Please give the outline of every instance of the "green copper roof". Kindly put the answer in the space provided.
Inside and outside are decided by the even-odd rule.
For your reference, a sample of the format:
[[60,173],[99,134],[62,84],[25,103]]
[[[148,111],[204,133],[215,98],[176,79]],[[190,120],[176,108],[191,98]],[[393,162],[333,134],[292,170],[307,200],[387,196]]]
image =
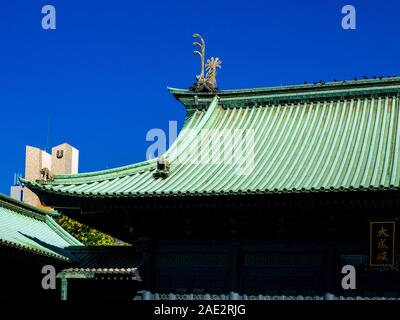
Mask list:
[[[22,181],[36,193],[54,193],[78,197],[136,197],[180,195],[307,192],[324,192],[350,190],[400,189],[400,129],[399,106],[400,78],[387,79],[256,89],[223,91],[217,94],[200,94],[178,89],[169,89],[187,108],[188,114],[185,124],[177,140],[166,154],[171,166],[169,176],[165,179],[156,179],[152,176],[156,168],[155,160],[147,161],[129,166],[97,172],[65,176],[56,176],[52,182]],[[223,161],[199,162],[199,152],[202,157],[204,148],[208,146],[213,159],[227,153],[227,147],[216,143],[221,132],[236,134],[253,134],[253,143],[243,143],[244,140],[234,139],[230,145],[242,154],[242,164]],[[246,164],[251,167],[243,173],[238,170]]]
[[48,215],[44,211],[22,203],[0,194],[0,244],[16,248],[59,259],[68,260],[68,252],[64,251],[63,248],[74,245],[83,245],[64,230]]

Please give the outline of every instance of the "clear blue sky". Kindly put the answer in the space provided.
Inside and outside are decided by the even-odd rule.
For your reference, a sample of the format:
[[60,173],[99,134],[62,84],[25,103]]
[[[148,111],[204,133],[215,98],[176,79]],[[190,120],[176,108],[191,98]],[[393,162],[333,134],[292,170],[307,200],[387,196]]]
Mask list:
[[[199,58],[192,54],[192,32],[201,33],[206,41],[206,57],[218,56],[224,61],[218,76],[220,89],[228,89],[295,84],[322,80],[343,79],[363,76],[400,74],[400,5],[398,0],[356,0],[342,1],[330,0],[194,1],[64,0],[15,0],[0,2],[0,89],[1,123],[0,192],[8,194],[14,172],[24,172],[25,144],[44,148],[46,144],[49,118],[51,125],[50,146],[68,142],[80,150],[80,173],[125,165],[144,160],[146,149],[151,143],[145,140],[147,131],[152,128],[168,129],[168,121],[177,120],[180,128],[185,115],[184,109],[166,90],[167,86],[186,88],[192,84],[199,69]],[[357,11],[357,30],[343,30],[341,26],[341,8],[348,3],[354,5]],[[57,11],[56,30],[41,29],[42,7],[47,4],[55,5]]]

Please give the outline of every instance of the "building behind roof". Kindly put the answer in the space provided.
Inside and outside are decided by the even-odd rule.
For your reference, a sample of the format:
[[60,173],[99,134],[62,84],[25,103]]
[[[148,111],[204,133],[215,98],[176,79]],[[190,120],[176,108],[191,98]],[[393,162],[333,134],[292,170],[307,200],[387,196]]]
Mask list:
[[52,174],[78,174],[79,158],[79,150],[78,150],[67,143],[65,143],[52,148],[51,159],[51,167],[49,168]]
[[10,197],[19,201],[23,202],[24,198],[24,188],[20,181],[18,179],[22,177],[18,174],[14,174],[14,180],[13,184],[10,189]]
[[[30,146],[26,146],[25,169],[25,179],[32,180],[41,179],[43,175],[43,170],[48,170],[53,174],[78,174],[79,158],[79,151],[75,148],[68,144],[65,143],[52,148],[51,154],[38,148]],[[40,206],[39,198],[31,191],[16,183],[11,188],[10,196],[11,197],[34,206]]]

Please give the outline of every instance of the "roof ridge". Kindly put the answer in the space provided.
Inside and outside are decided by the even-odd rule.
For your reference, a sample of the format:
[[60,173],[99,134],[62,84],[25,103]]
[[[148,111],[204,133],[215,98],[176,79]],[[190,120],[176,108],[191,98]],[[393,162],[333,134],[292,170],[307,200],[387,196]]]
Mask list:
[[326,82],[321,82],[298,84],[277,86],[261,87],[250,88],[242,89],[233,89],[221,90],[217,92],[196,92],[185,89],[171,87],[167,87],[168,91],[173,94],[190,94],[194,96],[208,96],[212,95],[219,94],[248,93],[254,93],[268,91],[278,91],[283,90],[304,89],[324,88],[337,87],[344,87],[364,85],[392,83],[395,82],[400,82],[400,77],[379,77],[375,79],[347,80],[336,81]]
[[236,108],[277,103],[279,104],[303,101],[317,100],[329,98],[341,100],[353,97],[368,97],[380,94],[400,94],[400,77],[392,77],[379,80],[376,79],[322,83],[258,88],[246,89],[224,90],[218,92],[200,93],[185,89],[167,88],[175,97],[179,101],[184,105],[188,112],[195,110],[207,109],[211,99],[218,93],[221,106],[229,108],[234,107]]
[[[195,128],[196,129],[189,133],[189,136],[185,138],[182,142],[183,142],[183,146],[179,146],[184,150],[186,145],[187,146],[191,144],[192,144],[194,139],[196,139],[197,136],[199,131],[203,129],[209,121],[209,120],[214,112],[218,106],[219,98],[216,94],[210,103],[204,116],[200,121],[195,127]],[[171,155],[177,155],[174,151],[176,147],[181,142],[183,134],[184,129],[187,129],[183,127],[180,133],[180,138],[178,137],[170,148],[167,150],[166,155],[167,157]],[[172,166],[174,160],[174,158],[170,160]]]
[[[56,222],[46,211],[19,201],[7,196],[0,194],[0,210],[1,216],[4,221],[9,221],[10,225],[6,225],[0,238],[0,244],[3,245],[33,252],[41,255],[53,257],[64,260],[69,260],[69,257],[43,244],[43,242],[59,249],[63,249],[59,244],[62,239],[63,246],[74,245],[83,245],[59,225]],[[35,232],[25,234],[26,230],[17,226],[21,221],[28,226],[34,225]],[[32,240],[35,236],[35,246],[31,243],[24,241],[14,236],[16,232]],[[52,243],[48,241],[49,232],[50,230],[52,238],[56,236],[57,242]],[[36,230],[41,230],[38,234]],[[40,226],[41,229],[36,229]]]
[[70,244],[70,245],[77,246],[84,246],[83,243],[82,243],[70,234],[64,229],[52,218],[48,216],[46,216],[46,224],[56,233],[64,240]]
[[54,175],[54,180],[60,179],[83,178],[94,176],[96,176],[99,174],[110,174],[123,171],[123,172],[132,170],[131,173],[141,172],[139,171],[142,170],[146,170],[153,161],[154,163],[155,159],[151,159],[153,160],[147,160],[140,162],[132,164],[114,168],[83,173],[67,175]]

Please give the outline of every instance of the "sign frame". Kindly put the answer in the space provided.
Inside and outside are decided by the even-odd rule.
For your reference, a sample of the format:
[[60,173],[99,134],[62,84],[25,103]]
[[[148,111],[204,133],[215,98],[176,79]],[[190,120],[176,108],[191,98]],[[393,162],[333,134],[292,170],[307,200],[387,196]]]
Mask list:
[[[396,269],[397,258],[396,255],[396,237],[397,239],[396,230],[396,225],[397,221],[394,219],[386,219],[384,220],[373,220],[369,221],[369,249],[368,266],[372,269],[382,269],[386,270],[388,269],[392,270]],[[373,259],[373,252],[374,248],[373,243],[373,232],[375,224],[379,225],[390,224],[392,225],[393,231],[391,235],[392,239],[392,244],[391,242],[392,247],[391,254],[392,259],[391,263],[376,263]]]

